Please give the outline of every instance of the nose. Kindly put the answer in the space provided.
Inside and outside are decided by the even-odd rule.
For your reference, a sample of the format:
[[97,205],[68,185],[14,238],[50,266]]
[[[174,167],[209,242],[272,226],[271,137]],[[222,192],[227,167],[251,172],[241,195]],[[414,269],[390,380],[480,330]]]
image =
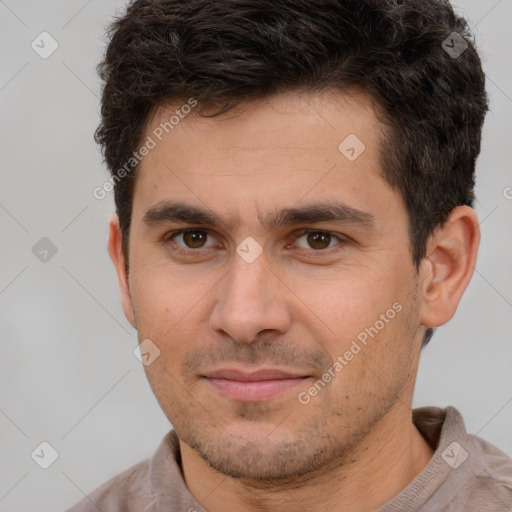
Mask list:
[[271,269],[263,252],[255,261],[248,263],[235,254],[233,266],[216,288],[217,292],[217,299],[210,318],[210,327],[218,333],[226,335],[240,343],[249,343],[258,339],[258,334],[264,331],[273,331],[273,334],[283,334],[289,329],[291,322],[291,314],[287,300],[287,289]]

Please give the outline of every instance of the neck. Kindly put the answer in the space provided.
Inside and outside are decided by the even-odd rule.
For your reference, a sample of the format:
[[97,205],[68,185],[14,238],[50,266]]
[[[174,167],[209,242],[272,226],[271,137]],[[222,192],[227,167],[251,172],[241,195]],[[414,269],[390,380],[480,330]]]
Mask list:
[[350,510],[354,512],[373,512],[390,500],[410,483],[426,466],[434,452],[413,424],[411,409],[399,400],[373,430],[351,453],[347,454],[332,467],[322,469],[290,482],[263,485],[257,482],[231,478],[213,471],[188,445],[180,441],[183,470],[187,487],[196,500],[210,512],[225,512],[227,502],[230,510],[238,512],[268,511],[279,512],[295,512],[300,509],[316,512],[327,510]]

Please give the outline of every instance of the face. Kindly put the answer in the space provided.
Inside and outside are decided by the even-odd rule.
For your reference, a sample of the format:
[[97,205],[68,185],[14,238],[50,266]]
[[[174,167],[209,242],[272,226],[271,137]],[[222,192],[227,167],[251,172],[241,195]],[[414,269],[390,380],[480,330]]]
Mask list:
[[166,134],[158,126],[173,113],[161,108],[150,121],[146,134],[157,142],[141,163],[134,194],[129,256],[129,301],[124,310],[137,328],[140,341],[148,339],[161,353],[145,369],[154,393],[181,440],[213,468],[227,475],[265,480],[304,474],[349,454],[410,391],[421,340],[419,278],[411,260],[407,216],[403,202],[379,174],[379,145],[382,129],[368,98],[362,95],[286,93],[209,120],[188,114]]

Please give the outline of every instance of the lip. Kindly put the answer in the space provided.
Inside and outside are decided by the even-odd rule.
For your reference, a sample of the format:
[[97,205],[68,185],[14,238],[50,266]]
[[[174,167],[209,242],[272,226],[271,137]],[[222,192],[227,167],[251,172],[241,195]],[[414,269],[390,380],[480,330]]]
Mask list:
[[232,368],[224,368],[210,372],[203,376],[212,387],[222,395],[235,400],[249,402],[255,402],[268,400],[293,388],[301,384],[312,376],[274,368],[266,368],[248,372]]

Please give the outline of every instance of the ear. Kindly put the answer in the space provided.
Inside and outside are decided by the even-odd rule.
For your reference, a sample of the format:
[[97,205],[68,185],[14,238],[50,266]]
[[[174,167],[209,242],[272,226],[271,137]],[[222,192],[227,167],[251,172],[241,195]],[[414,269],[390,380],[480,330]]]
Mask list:
[[129,278],[126,263],[122,246],[122,236],[118,216],[114,214],[110,220],[110,225],[108,245],[108,251],[117,273],[123,310],[127,319],[135,329],[136,325],[132,302],[129,289]]
[[429,240],[427,247],[427,255],[422,263],[420,273],[423,299],[420,315],[420,323],[427,327],[437,327],[449,321],[454,315],[460,300],[473,274],[480,240],[480,232],[478,219],[474,210],[467,206],[459,206],[452,211],[446,223],[433,234]]

